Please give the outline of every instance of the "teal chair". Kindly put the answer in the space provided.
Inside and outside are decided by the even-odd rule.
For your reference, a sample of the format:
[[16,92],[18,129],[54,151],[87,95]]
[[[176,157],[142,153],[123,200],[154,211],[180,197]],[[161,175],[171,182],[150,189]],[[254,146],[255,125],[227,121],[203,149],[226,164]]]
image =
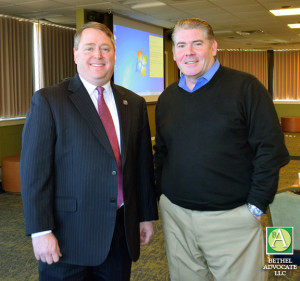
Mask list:
[[[294,255],[292,256],[286,255],[285,257],[292,259],[295,264],[299,265],[300,261],[300,196],[299,192],[300,190],[300,186],[292,186],[292,187],[285,188],[290,191],[285,191],[285,189],[280,190],[280,193],[277,193],[272,204],[269,205],[269,209],[272,223],[273,227],[294,227]],[[283,255],[278,256],[280,259]]]

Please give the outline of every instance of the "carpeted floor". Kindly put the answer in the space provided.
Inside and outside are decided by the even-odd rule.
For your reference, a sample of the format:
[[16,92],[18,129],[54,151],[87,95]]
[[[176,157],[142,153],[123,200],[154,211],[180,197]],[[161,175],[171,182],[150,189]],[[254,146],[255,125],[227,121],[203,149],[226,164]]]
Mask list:
[[[24,236],[24,223],[21,198],[19,194],[0,193],[0,200],[0,281],[33,281],[38,280],[37,267],[37,262],[34,257],[32,250],[30,238]],[[170,280],[169,276],[161,223],[159,220],[155,225],[155,234],[149,246],[142,247],[141,256],[138,262],[133,264],[131,281],[159,281]],[[293,184],[300,171],[300,162],[297,157],[292,159],[289,164],[281,169],[279,186],[287,186]],[[292,156],[300,156],[300,134],[286,134],[286,144]],[[286,276],[275,276],[273,271],[269,271],[268,281],[300,281],[300,267],[296,270],[291,270],[287,271]],[[263,229],[270,224],[267,216],[264,214],[262,222]]]
[[[37,268],[38,264],[34,257],[31,244],[31,239],[24,236],[24,223],[21,197],[19,194],[1,193],[0,198],[0,281],[33,281],[38,280]],[[167,261],[165,254],[165,249],[160,222],[155,222],[155,235],[149,245],[142,248],[140,261],[133,264],[132,276],[131,280],[140,281],[144,280],[151,281],[158,281],[169,280]]]

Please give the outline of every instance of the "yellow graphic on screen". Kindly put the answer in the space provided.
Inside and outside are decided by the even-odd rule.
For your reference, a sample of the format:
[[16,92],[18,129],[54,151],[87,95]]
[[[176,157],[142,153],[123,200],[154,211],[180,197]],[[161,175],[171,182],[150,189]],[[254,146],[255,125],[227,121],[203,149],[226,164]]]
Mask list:
[[136,72],[140,72],[142,77],[146,75],[146,71],[147,57],[145,54],[144,56],[142,52],[140,49],[137,53],[137,59],[136,68]]

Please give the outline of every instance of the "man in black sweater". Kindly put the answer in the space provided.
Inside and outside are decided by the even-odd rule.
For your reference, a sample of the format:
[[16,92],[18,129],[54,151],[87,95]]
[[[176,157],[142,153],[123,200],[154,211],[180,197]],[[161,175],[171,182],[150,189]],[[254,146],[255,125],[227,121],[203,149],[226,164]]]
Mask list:
[[262,281],[266,276],[262,269],[264,262],[263,234],[260,223],[261,216],[273,199],[277,189],[280,168],[289,162],[289,155],[284,144],[284,139],[270,95],[261,83],[252,75],[224,67],[215,58],[217,51],[217,46],[211,25],[199,19],[185,19],[178,22],[172,34],[174,59],[183,74],[179,80],[168,87],[160,96],[156,108],[156,119],[155,170],[157,189],[165,237],[170,273],[172,281],[181,280],[210,280],[211,274],[215,281]]

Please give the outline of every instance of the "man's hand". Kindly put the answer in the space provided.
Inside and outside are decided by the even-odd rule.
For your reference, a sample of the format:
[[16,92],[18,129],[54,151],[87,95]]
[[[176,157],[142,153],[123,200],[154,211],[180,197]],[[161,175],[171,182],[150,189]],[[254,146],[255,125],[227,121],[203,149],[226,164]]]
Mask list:
[[43,262],[48,262],[46,263],[51,264],[54,262],[58,262],[62,254],[61,254],[57,239],[56,238],[53,233],[49,233],[44,235],[43,235],[33,238],[32,239],[33,248],[35,256],[37,260],[41,260]]
[[255,214],[255,218],[259,221],[261,221],[261,214],[260,216],[256,216]]
[[140,222],[140,243],[141,245],[145,245],[148,244],[150,240],[154,233],[153,228],[153,223],[151,222]]

